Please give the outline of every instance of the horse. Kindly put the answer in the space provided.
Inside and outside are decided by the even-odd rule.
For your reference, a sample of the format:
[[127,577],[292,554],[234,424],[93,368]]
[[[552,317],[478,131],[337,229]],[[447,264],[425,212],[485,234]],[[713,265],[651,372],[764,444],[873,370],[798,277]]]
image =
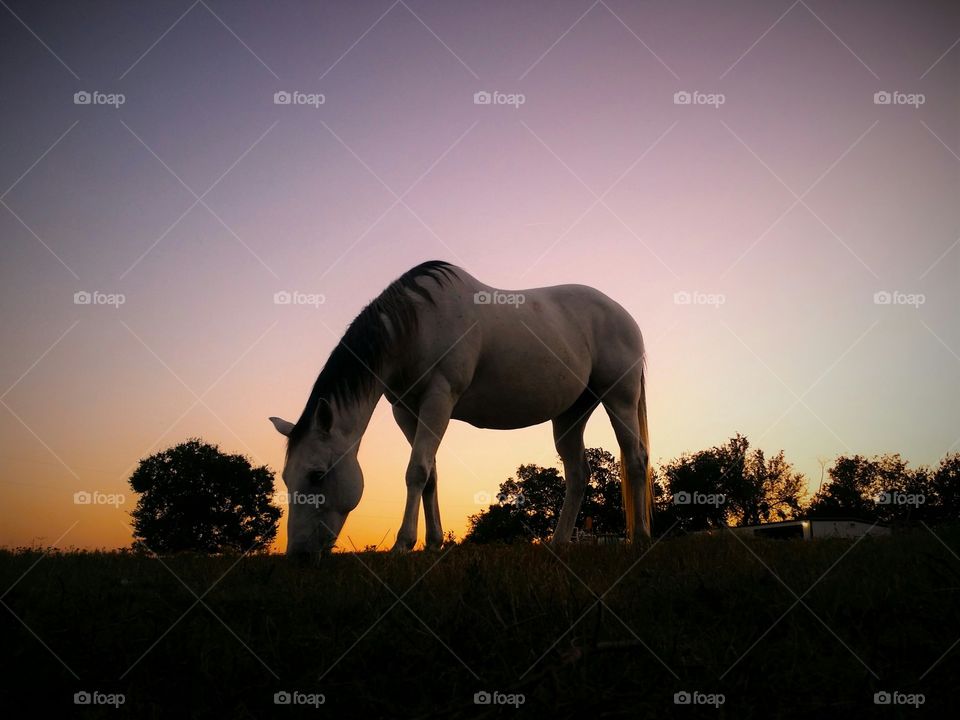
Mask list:
[[360,503],[364,479],[357,457],[359,444],[380,397],[387,396],[395,419],[411,447],[405,478],[407,493],[403,516],[393,551],[411,550],[416,543],[420,505],[424,507],[426,549],[440,548],[444,540],[438,502],[436,454],[450,420],[463,421],[480,428],[515,429],[552,421],[554,441],[564,469],[565,496],[551,544],[568,543],[584,497],[589,470],[582,438],[592,412],[602,403],[611,421],[621,453],[621,486],[629,541],[636,542],[650,536],[652,494],[645,392],[645,349],[639,326],[623,307],[593,287],[570,284],[507,292],[487,285],[452,264],[435,260],[417,265],[400,276],[358,314],[330,354],[296,424],[276,417],[268,418],[288,442],[282,476],[290,496],[287,555],[312,555],[331,551],[349,513]]

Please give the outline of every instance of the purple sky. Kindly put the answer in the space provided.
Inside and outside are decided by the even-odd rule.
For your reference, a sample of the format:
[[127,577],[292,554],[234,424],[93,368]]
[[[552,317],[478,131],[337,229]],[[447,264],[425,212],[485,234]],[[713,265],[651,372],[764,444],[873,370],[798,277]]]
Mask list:
[[[54,543],[113,547],[129,543],[125,507],[77,507],[76,490],[123,493],[131,467],[144,455],[196,434],[280,470],[284,445],[265,417],[298,417],[315,375],[350,319],[397,275],[426,258],[449,259],[489,284],[511,289],[578,281],[602,289],[633,313],[648,339],[652,454],[661,460],[722,442],[739,430],[765,451],[780,450],[815,482],[823,459],[846,453],[900,452],[913,463],[932,463],[960,446],[960,156],[960,7],[954,3],[680,2],[328,2],[34,3],[0,2],[0,291],[3,344],[0,354],[0,544]],[[454,424],[440,452],[440,496],[445,525],[461,534],[478,492],[492,491],[523,462],[555,463],[549,425],[502,434]],[[384,404],[360,449],[368,490],[341,537],[363,545],[397,529],[402,506],[405,444]],[[587,430],[587,443],[616,449],[608,422],[599,412]],[[320,307],[275,305],[274,292],[322,293]],[[77,291],[124,295],[122,306],[74,304]],[[74,104],[80,91],[125,95],[123,105]],[[323,105],[273,103],[277,91],[324,95]],[[522,105],[473,103],[478,91],[523,95]]]

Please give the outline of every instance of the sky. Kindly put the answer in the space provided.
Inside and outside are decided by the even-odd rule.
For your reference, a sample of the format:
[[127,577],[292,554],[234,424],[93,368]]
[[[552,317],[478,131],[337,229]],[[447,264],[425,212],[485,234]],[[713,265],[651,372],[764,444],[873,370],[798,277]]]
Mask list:
[[[131,543],[129,476],[140,458],[196,436],[276,470],[279,491],[285,444],[267,416],[298,417],[318,371],[351,319],[394,278],[425,259],[447,259],[494,287],[517,289],[573,282],[594,286],[627,307],[646,336],[652,457],[658,462],[721,443],[738,431],[768,453],[781,449],[816,489],[822,464],[841,454],[899,452],[914,465],[932,464],[960,447],[960,8],[946,2],[644,2],[438,2],[430,1],[81,3],[2,0],[0,18],[0,544],[114,549]],[[513,431],[480,430],[454,421],[438,453],[439,493],[444,529],[463,535],[467,520],[521,463],[557,464],[549,424]],[[383,399],[359,448],[367,489],[340,536],[340,548],[392,542],[402,515],[407,446]],[[588,426],[585,444],[617,451],[608,419],[598,411]],[[301,305],[274,302],[282,292],[301,293]],[[76,504],[76,492],[99,493],[97,504]],[[274,547],[285,544],[285,519]]]

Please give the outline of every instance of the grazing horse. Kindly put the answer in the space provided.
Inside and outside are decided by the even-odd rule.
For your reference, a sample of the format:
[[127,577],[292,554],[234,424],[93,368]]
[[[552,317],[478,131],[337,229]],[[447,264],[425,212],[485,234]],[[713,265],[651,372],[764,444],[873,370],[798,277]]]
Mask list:
[[423,503],[428,549],[443,543],[437,491],[436,453],[451,418],[482,428],[515,429],[552,421],[556,449],[563,463],[566,491],[553,542],[568,543],[585,493],[589,471],[583,441],[584,428],[592,412],[602,403],[610,418],[621,451],[622,493],[629,537],[633,541],[650,535],[652,488],[648,458],[643,339],[635,320],[618,304],[595,289],[580,285],[564,285],[516,291],[497,290],[447,262],[430,261],[408,270],[359,313],[329,357],[317,379],[299,420],[295,424],[275,417],[269,419],[288,440],[283,478],[290,494],[287,554],[327,551],[334,545],[349,512],[359,504],[364,481],[357,457],[359,443],[380,398],[386,395],[397,423],[412,447],[405,477],[408,496],[393,551],[412,549],[416,541],[419,509]]

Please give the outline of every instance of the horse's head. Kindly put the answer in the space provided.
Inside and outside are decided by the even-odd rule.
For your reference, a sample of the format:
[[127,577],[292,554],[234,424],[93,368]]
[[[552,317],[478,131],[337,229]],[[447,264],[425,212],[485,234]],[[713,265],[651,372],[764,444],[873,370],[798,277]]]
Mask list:
[[289,439],[288,451],[282,476],[288,491],[287,555],[315,554],[333,547],[348,515],[358,505],[363,489],[363,475],[357,459],[357,443],[336,430],[331,405],[322,399],[309,426],[295,428],[294,424],[276,417],[269,418],[277,430]]

